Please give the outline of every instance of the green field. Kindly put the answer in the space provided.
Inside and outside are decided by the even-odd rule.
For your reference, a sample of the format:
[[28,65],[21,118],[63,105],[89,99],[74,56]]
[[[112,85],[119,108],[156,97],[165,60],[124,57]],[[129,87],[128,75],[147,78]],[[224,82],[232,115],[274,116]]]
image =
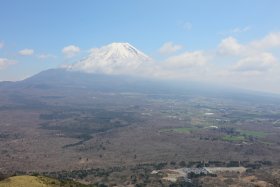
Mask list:
[[174,128],[173,131],[179,133],[188,133],[192,131],[194,129],[192,128]]
[[222,140],[229,141],[241,141],[245,140],[245,137],[243,136],[237,136],[227,135],[223,137]]
[[259,138],[263,138],[267,136],[267,133],[266,132],[256,131],[243,130],[239,130],[237,131],[241,134],[237,135],[227,135],[223,137],[222,136],[222,140],[227,141],[242,141],[248,138],[249,137]]
[[267,136],[267,133],[266,132],[256,131],[243,130],[239,130],[240,134],[244,136],[250,136],[258,138],[263,138]]
[[196,128],[186,127],[180,127],[182,128],[177,128],[163,129],[159,131],[162,132],[169,132],[184,133],[190,133],[192,131],[196,130]]

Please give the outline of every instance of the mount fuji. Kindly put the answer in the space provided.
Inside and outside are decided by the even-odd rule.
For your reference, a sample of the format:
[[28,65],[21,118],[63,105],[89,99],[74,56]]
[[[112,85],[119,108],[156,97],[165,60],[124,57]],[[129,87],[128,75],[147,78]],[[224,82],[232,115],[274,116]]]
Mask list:
[[39,89],[47,92],[58,92],[56,91],[73,93],[79,91],[116,92],[130,92],[153,93],[192,93],[199,94],[208,92],[212,92],[216,95],[227,91],[222,88],[212,86],[186,80],[178,81],[174,80],[160,79],[153,75],[155,66],[153,60],[148,56],[128,43],[113,43],[103,47],[92,49],[89,55],[83,59],[70,65],[55,69],[49,69],[41,72],[24,80],[16,82],[0,82],[0,90],[11,90],[16,91],[27,90],[37,92]]
[[113,92],[117,91],[126,92],[139,92],[161,91],[160,87],[165,88],[166,83],[154,78],[151,72],[153,67],[153,60],[148,56],[128,43],[113,43],[103,47],[92,49],[88,56],[75,63],[54,69],[48,69],[26,79],[21,81],[9,83],[0,83],[0,88],[3,87],[17,89],[22,89],[59,90],[64,91],[69,90],[74,91],[84,89],[82,90],[104,91]]
[[130,74],[141,71],[145,71],[148,65],[152,63],[152,59],[145,54],[128,43],[112,43],[108,45],[100,48],[95,48],[91,50],[89,56],[73,64],[65,67],[67,70],[74,71],[78,71],[90,73],[118,74]]

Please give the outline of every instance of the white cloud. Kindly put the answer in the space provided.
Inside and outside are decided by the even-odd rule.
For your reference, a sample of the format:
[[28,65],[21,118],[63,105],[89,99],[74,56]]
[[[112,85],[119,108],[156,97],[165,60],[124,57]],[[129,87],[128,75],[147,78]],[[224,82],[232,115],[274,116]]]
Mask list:
[[160,64],[160,68],[156,69],[158,71],[158,75],[173,78],[177,78],[190,80],[210,82],[214,84],[220,84],[248,89],[275,92],[280,93],[280,89],[277,85],[280,80],[280,68],[279,55],[275,49],[280,49],[280,33],[271,33],[261,38],[245,43],[239,43],[235,37],[228,37],[222,40],[217,47],[216,50],[202,51],[204,50],[186,52],[166,59],[163,63]]
[[280,32],[275,32],[277,33],[271,33],[266,36],[263,38],[259,40],[254,41],[249,44],[249,48],[250,47],[257,49],[266,49],[276,47],[280,47]]
[[176,52],[180,50],[181,48],[182,50],[182,46],[177,44],[175,44],[172,42],[167,42],[163,44],[163,45],[159,50],[160,53],[163,54],[168,54]]
[[207,56],[201,51],[196,51],[192,52],[185,52],[179,55],[174,56],[170,57],[163,63],[164,67],[172,69],[176,69],[182,71],[180,70],[188,69],[196,67],[200,67],[206,65],[208,60]]
[[245,47],[238,43],[236,39],[232,37],[228,37],[228,38],[223,39],[219,45],[218,48],[218,52],[223,55],[239,55],[244,52],[245,48]]
[[[280,93],[280,89],[278,88],[277,84],[280,80],[280,65],[278,60],[279,56],[275,49],[280,49],[280,32],[275,32],[266,35],[263,38],[254,40],[244,44],[239,43],[235,38],[231,37],[226,38],[222,40],[218,47],[216,55],[213,61],[217,61],[220,63],[216,63],[217,68],[216,71],[211,78],[218,82],[225,83],[239,87],[251,89],[260,90],[272,91]],[[220,78],[216,76],[218,74]]]
[[69,58],[73,57],[79,53],[80,52],[80,48],[74,45],[70,45],[65,47],[62,49],[62,52],[65,56]]
[[34,50],[32,49],[22,49],[24,50],[20,50],[19,53],[20,55],[25,56],[30,56],[34,54]]
[[218,50],[219,53],[225,55],[235,55],[240,56],[256,54],[272,48],[279,47],[280,47],[280,32],[276,32],[278,33],[271,33],[267,35],[261,39],[252,41],[246,44],[240,44],[234,37],[230,37],[223,39],[219,45]]
[[4,43],[2,42],[0,42],[0,49],[4,48]]
[[40,54],[36,56],[40,59],[43,59],[56,58],[56,56],[51,54]]
[[251,30],[251,26],[247,26],[243,27],[237,27],[224,31],[218,33],[221,35],[225,35],[223,36],[228,35],[237,35],[247,32]]
[[184,22],[183,24],[183,28],[186,30],[191,30],[192,28],[192,23],[188,22]]
[[202,76],[200,75],[205,75],[211,73],[212,65],[210,64],[209,63],[211,59],[211,55],[203,51],[187,51],[177,55],[175,55],[168,58],[165,61],[157,63],[152,69],[151,74],[156,77],[161,78],[181,79],[185,80],[185,79],[189,80],[204,81],[204,78],[209,76]]
[[271,69],[277,64],[277,60],[276,57],[273,56],[273,54],[264,52],[264,53],[259,54],[252,56],[247,57],[239,60],[235,65],[234,63],[233,69],[234,71],[247,72],[263,72],[267,71]]
[[237,27],[231,30],[232,33],[241,33],[249,31],[251,28],[250,26],[245,26],[247,27],[242,27],[244,28]]
[[193,27],[192,23],[188,21],[179,20],[177,21],[177,25],[178,25],[180,29],[182,29],[186,31],[190,31]]
[[17,63],[15,62],[17,61],[7,59],[5,58],[0,58],[0,69],[2,69],[9,65]]

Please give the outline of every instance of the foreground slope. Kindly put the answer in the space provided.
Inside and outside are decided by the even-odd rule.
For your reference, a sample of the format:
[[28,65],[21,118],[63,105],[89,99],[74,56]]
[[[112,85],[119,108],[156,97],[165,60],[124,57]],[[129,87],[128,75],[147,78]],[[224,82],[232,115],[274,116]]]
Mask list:
[[0,187],[54,187],[63,186],[67,187],[69,186],[74,187],[78,187],[87,186],[73,181],[61,181],[54,179],[46,177],[40,176],[29,176],[25,175],[23,176],[18,176],[10,177],[2,181],[0,181]]

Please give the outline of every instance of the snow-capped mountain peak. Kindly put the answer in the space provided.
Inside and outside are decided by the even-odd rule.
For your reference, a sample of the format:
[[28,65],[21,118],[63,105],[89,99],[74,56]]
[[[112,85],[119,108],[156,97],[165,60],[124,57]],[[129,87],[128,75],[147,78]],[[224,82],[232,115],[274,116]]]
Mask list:
[[137,49],[128,43],[112,43],[102,48],[104,51],[108,51],[109,52],[108,54],[109,56],[107,57],[114,57],[116,56],[120,58],[139,58],[148,59],[149,57],[142,52]]
[[126,72],[133,71],[141,66],[147,62],[153,61],[145,54],[128,43],[111,43],[111,44],[104,46],[100,48],[95,48],[91,50],[89,56],[80,61],[69,66],[68,67],[69,70],[75,70],[88,72],[92,72],[112,74],[117,74]]

